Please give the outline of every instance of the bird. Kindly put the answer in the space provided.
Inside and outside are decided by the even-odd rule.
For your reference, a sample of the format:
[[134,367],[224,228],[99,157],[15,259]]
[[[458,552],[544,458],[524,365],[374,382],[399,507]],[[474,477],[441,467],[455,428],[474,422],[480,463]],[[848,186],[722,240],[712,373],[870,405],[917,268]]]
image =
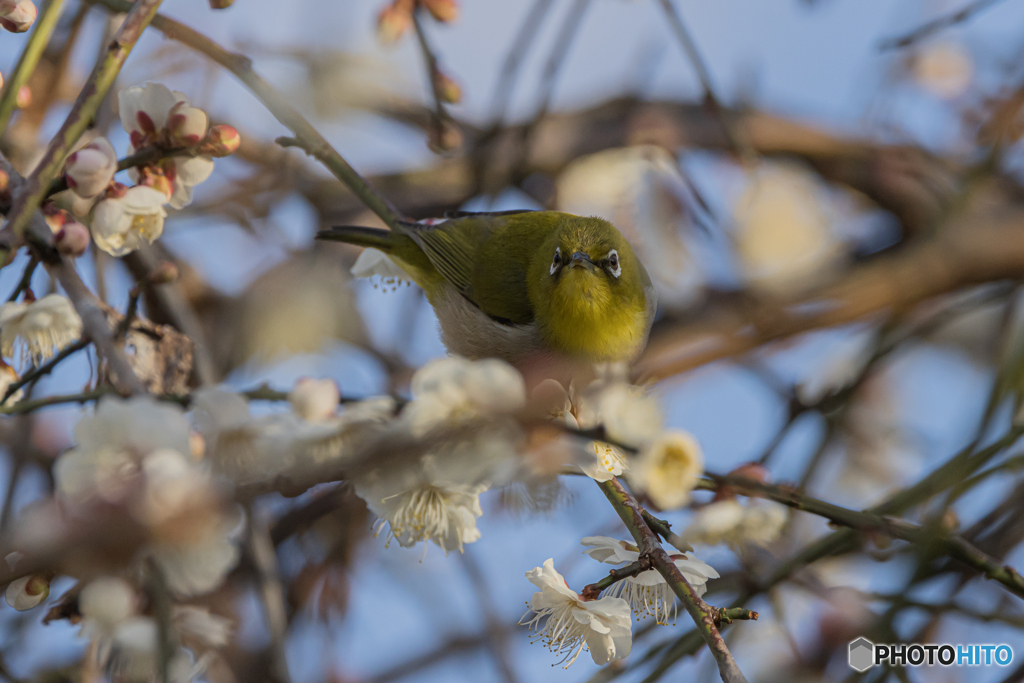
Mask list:
[[519,367],[535,362],[564,362],[589,365],[632,361],[643,351],[654,319],[658,299],[649,275],[627,240],[611,222],[598,217],[584,217],[556,211],[517,210],[485,213],[449,212],[444,221],[431,224],[400,220],[394,230],[342,225],[317,232],[317,238],[381,250],[424,291],[438,318],[442,340],[449,352],[472,359],[499,358]]

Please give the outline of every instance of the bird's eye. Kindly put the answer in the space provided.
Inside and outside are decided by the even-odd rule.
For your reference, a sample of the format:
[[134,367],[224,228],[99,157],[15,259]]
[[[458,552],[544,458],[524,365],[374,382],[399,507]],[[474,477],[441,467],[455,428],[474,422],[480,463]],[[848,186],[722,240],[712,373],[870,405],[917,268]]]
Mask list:
[[556,271],[557,271],[561,264],[561,254],[560,247],[556,247],[552,263],[550,267],[550,274],[554,275]]
[[607,260],[609,271],[616,278],[620,277],[621,273],[621,266],[618,254],[616,250],[611,250],[607,256]]

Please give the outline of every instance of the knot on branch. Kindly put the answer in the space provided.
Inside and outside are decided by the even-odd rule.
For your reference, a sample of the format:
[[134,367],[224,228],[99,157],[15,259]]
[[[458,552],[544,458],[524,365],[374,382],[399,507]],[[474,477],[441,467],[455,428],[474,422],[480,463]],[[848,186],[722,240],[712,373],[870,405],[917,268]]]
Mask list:
[[715,608],[713,618],[715,626],[720,629],[723,624],[729,625],[736,620],[758,620],[759,616],[757,612],[741,608]]

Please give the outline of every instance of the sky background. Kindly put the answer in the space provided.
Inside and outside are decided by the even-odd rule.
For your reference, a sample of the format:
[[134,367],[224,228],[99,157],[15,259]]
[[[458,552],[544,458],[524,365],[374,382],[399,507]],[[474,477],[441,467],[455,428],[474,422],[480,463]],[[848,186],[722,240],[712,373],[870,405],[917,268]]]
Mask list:
[[[957,102],[944,102],[892,77],[904,54],[878,51],[879,42],[962,4],[934,0],[820,0],[811,5],[798,0],[676,0],[709,66],[719,97],[727,104],[743,103],[854,136],[919,144],[936,151],[960,153],[960,112],[1013,80],[1024,27],[1024,2],[1005,1],[963,26],[943,32],[941,40],[956,40],[971,54],[976,72],[970,91]],[[295,683],[322,681],[330,672],[355,681],[483,626],[480,608],[467,577],[466,561],[481,566],[502,621],[514,624],[533,590],[522,574],[552,556],[572,585],[590,583],[607,570],[580,555],[579,538],[599,532],[624,537],[603,497],[588,481],[568,481],[571,502],[544,516],[520,516],[499,509],[494,492],[483,496],[482,538],[460,558],[431,547],[421,560],[421,549],[383,548],[383,539],[368,538],[352,577],[349,611],[327,626],[304,617],[287,649]],[[162,11],[255,58],[256,69],[310,113],[303,70],[289,55],[297,50],[349,52],[379,61],[380,80],[411,99],[426,98],[421,60],[409,36],[392,49],[378,46],[373,28],[381,0],[238,0],[230,10],[212,13],[204,0],[166,0]],[[559,77],[553,107],[570,110],[630,92],[651,99],[692,100],[699,96],[698,82],[652,0],[595,0]],[[899,464],[902,475],[913,480],[968,441],[991,382],[991,372],[954,344],[917,345],[896,356],[886,371],[896,418],[911,426],[912,444]],[[709,471],[723,472],[759,455],[785,417],[785,407],[771,388],[746,369],[719,362],[660,385],[669,426],[691,430],[701,442]],[[278,206],[269,220],[280,238],[260,241],[226,222],[171,216],[163,241],[226,293],[238,293],[259,274],[311,242],[316,225],[312,209],[297,198]],[[485,123],[504,52],[529,4],[523,0],[462,0],[462,18],[452,26],[427,27],[444,69],[462,84],[465,101],[451,111],[470,122]],[[122,87],[155,80],[186,92],[198,105],[247,134],[269,140],[286,132],[232,77],[215,71],[156,76],[173,65],[161,35],[149,30],[132,54],[119,82]],[[348,113],[313,123],[361,173],[371,174],[429,165],[433,159],[419,133],[362,113]],[[385,389],[385,377],[371,357],[339,345],[269,365],[252,364],[233,373],[227,383],[240,389],[265,381],[284,388],[303,375],[335,377],[346,395],[365,395]],[[390,345],[410,304],[417,313],[412,336],[396,346],[416,365],[443,354],[432,313],[411,288],[389,294],[359,281],[353,285],[372,338]],[[796,379],[822,371],[856,341],[859,328],[813,334],[778,349],[768,362],[785,378]],[[522,681],[585,681],[598,670],[584,654],[568,672],[551,667],[556,658],[520,631],[509,636],[515,669]],[[877,591],[896,590],[905,579],[909,564],[899,560],[821,562],[822,575],[834,583]],[[737,661],[753,681],[787,657],[772,618],[732,627],[748,640]],[[514,119],[533,113],[541,67],[570,2],[557,0],[511,98]],[[29,642],[11,662],[17,673],[26,673],[54,654],[82,646],[67,624],[28,628]],[[797,476],[823,428],[821,420],[809,415],[784,440],[772,467],[777,481]],[[710,201],[726,211],[742,186],[734,173],[696,155],[688,159]],[[415,681],[498,680],[492,661],[481,651],[427,669]],[[1007,642],[1024,657],[1024,638],[1000,628],[952,619],[939,636],[950,642]],[[819,601],[796,589],[784,589],[788,624],[800,642],[813,642]],[[844,486],[839,468],[827,465],[816,482],[817,493],[844,505],[864,506],[868,499],[860,488]],[[78,356],[57,377],[40,382],[39,393],[75,391],[90,374],[85,357]],[[42,421],[45,438],[67,442],[79,408],[49,410]],[[99,45],[100,12],[91,13],[75,63],[84,76]],[[677,680],[717,680],[712,661],[705,651],[672,670]],[[266,641],[255,601],[244,601],[241,643],[255,647]],[[969,494],[959,509],[964,520],[1007,484],[998,482]],[[0,36],[0,71],[9,72],[25,37]],[[722,572],[737,565],[730,550],[702,550],[699,555]],[[124,308],[128,278],[116,268],[111,273],[111,304]],[[27,477],[17,491],[19,507],[39,496],[41,478]],[[12,289],[22,271],[17,264],[0,272],[0,292]],[[1000,680],[1004,670],[970,670],[966,681]],[[502,198],[498,208],[522,207],[526,199],[513,193]],[[237,161],[217,160],[218,174],[238,174]],[[219,183],[212,181],[196,189],[199,200],[213,196]],[[0,622],[36,617],[4,608]],[[824,525],[804,520],[805,537],[824,531]],[[682,620],[655,639],[674,637],[686,626]],[[689,512],[666,515],[676,525],[685,525]],[[126,137],[111,136],[116,149],[125,150]],[[80,268],[91,282],[90,261],[83,258]],[[53,131],[63,119],[62,111],[46,124]],[[770,615],[767,605],[757,601],[747,606]],[[844,675],[845,662],[832,662],[836,676]],[[37,272],[36,286],[45,288],[45,276]]]

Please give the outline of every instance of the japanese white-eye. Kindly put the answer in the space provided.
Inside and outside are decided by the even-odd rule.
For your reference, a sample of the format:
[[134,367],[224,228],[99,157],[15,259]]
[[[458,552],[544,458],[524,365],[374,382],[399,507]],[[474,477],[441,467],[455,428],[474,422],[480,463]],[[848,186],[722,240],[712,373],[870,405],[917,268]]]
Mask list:
[[587,363],[633,360],[644,348],[654,315],[657,298],[647,272],[622,234],[607,220],[551,211],[517,211],[480,214],[458,212],[439,224],[401,223],[398,231],[358,227],[337,227],[319,232],[317,238],[376,248],[386,254],[424,290],[438,317],[444,342],[449,351],[471,358],[498,357],[517,365],[549,357]]

